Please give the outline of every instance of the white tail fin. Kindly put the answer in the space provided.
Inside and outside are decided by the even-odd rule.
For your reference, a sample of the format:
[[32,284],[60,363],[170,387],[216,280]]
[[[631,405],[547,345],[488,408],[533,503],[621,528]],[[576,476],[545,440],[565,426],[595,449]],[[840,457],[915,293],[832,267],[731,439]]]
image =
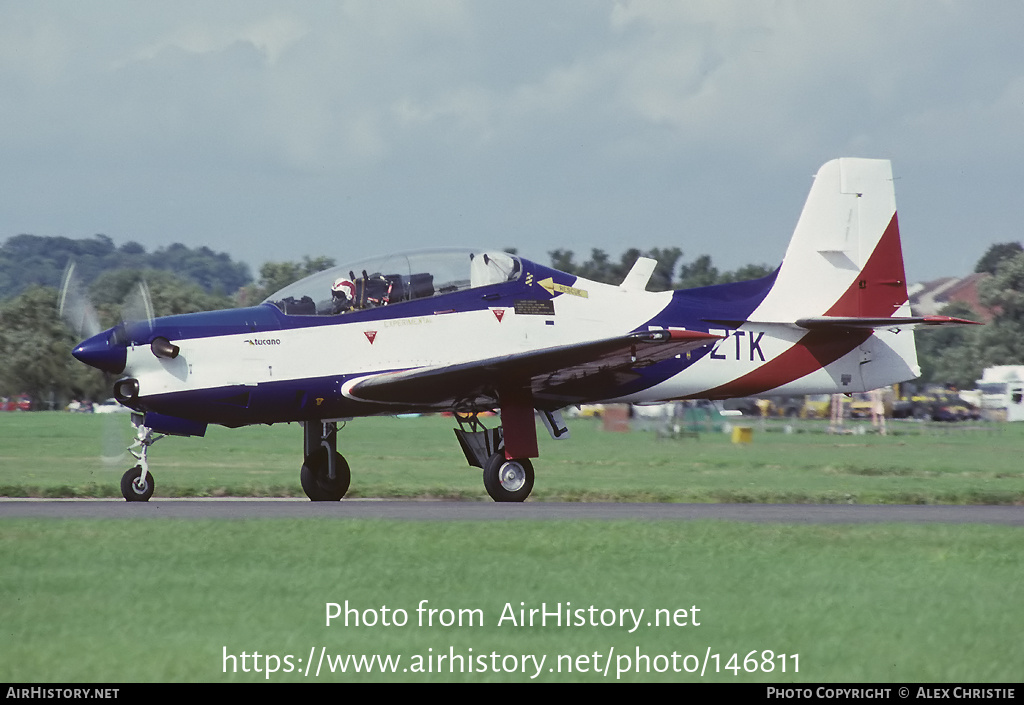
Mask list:
[[751,320],[778,322],[825,316],[888,318],[897,314],[910,315],[908,310],[902,310],[908,300],[897,219],[891,168],[889,160],[845,159],[829,161],[819,169],[791,240],[773,289],[751,316]]
[[[830,161],[819,169],[791,240],[773,288],[749,319],[755,321],[790,323],[815,332],[801,342],[812,346],[825,339],[821,336],[862,339],[854,352],[856,362],[851,387],[859,381],[865,390],[917,377],[920,373],[913,333],[902,328],[924,322],[911,317],[897,216],[890,161],[846,158]],[[838,360],[836,369],[850,363]]]

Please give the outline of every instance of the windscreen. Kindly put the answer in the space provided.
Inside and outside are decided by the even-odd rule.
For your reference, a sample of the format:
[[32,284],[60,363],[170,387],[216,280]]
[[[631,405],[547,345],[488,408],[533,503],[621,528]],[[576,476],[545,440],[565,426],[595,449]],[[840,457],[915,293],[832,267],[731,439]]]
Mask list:
[[336,315],[350,311],[400,303],[518,279],[521,267],[518,259],[506,253],[498,252],[450,249],[403,253],[368,259],[346,265],[340,265],[312,275],[282,289],[265,300],[290,315]]

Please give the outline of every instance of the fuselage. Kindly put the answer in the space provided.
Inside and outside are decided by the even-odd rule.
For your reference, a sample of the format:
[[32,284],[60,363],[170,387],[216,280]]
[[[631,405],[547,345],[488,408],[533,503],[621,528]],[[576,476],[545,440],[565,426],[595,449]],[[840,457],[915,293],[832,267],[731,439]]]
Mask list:
[[[120,401],[139,410],[227,426],[450,409],[453,399],[430,405],[368,402],[348,392],[354,379],[387,372],[467,363],[647,330],[680,329],[713,333],[724,338],[687,353],[621,374],[598,379],[567,397],[543,402],[548,406],[607,401],[642,402],[688,398],[724,398],[769,392],[786,393],[856,392],[914,376],[908,365],[890,365],[898,357],[884,331],[817,334],[785,322],[752,323],[749,319],[771,292],[777,273],[758,280],[681,291],[657,293],[594,282],[506,254],[445,251],[435,274],[429,252],[404,260],[398,272],[382,269],[392,291],[381,302],[337,314],[329,309],[330,281],[338,274],[368,277],[367,272],[343,267],[308,278],[255,307],[171,316],[102,333],[76,348],[76,356],[92,365],[102,358],[107,368],[132,382],[116,386]],[[157,354],[153,341],[159,338],[176,345],[175,355]],[[466,275],[452,274],[462,256]]]

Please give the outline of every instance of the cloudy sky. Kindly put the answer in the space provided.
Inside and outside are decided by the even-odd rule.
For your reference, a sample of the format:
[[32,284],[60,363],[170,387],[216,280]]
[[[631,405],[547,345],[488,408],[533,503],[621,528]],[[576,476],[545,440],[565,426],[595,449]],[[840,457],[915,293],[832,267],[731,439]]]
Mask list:
[[829,1],[397,0],[268,1],[0,0],[0,240],[22,233],[84,237],[103,232],[119,243],[134,240],[152,249],[174,242],[209,246],[250,264],[327,254],[343,261],[394,250],[460,244],[517,247],[522,255],[546,262],[549,249],[569,248],[584,260],[595,246],[616,256],[628,247],[680,247],[688,259],[707,253],[720,268],[779,262],[817,167],[836,155],[892,158],[909,279],[967,273],[991,243],[1024,239],[1024,4],[1016,0]]

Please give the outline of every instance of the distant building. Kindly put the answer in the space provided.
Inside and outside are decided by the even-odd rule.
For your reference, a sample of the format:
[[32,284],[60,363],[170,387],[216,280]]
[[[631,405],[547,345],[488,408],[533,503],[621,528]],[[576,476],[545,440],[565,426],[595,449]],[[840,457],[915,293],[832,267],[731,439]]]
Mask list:
[[978,289],[979,283],[991,275],[987,273],[974,273],[962,278],[946,277],[927,282],[914,284],[908,288],[912,310],[917,315],[934,315],[945,306],[952,303],[963,303],[972,307],[985,322],[991,321],[994,316],[993,312],[983,307],[979,302]]

